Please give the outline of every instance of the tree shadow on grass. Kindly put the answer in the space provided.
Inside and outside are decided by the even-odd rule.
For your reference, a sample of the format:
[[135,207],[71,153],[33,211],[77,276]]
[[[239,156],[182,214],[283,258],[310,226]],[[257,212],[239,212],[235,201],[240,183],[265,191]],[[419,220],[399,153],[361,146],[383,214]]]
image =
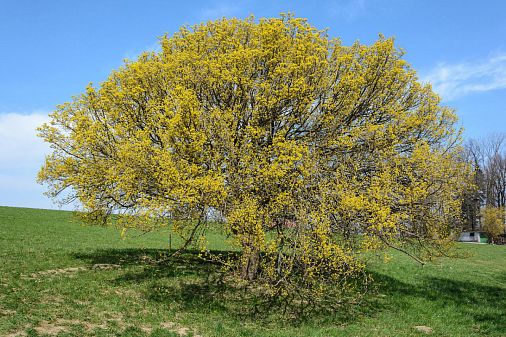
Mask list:
[[[377,284],[377,290],[391,300],[385,300],[382,304],[376,303],[378,310],[403,311],[414,305],[408,300],[411,296],[431,302],[436,307],[442,307],[452,306],[457,308],[459,315],[466,319],[472,318],[473,324],[480,327],[480,332],[490,334],[500,334],[506,332],[506,287],[484,285],[477,282],[456,280],[441,277],[427,276],[422,276],[417,285],[406,283],[392,277],[383,274],[373,273],[373,277]],[[504,274],[499,276],[501,278],[506,276]]]
[[105,263],[110,264],[118,264],[123,266],[134,265],[142,265],[150,262],[156,262],[166,258],[175,250],[170,251],[167,249],[154,249],[124,248],[122,249],[99,249],[94,251],[74,253],[73,257],[87,262],[91,264],[101,264]]
[[[118,285],[133,282],[138,282],[176,279],[180,278],[185,279],[191,278],[198,279],[206,279],[219,273],[220,264],[212,260],[200,258],[198,251],[187,251],[176,256],[172,256],[175,250],[170,251],[166,249],[101,249],[93,252],[73,254],[74,258],[83,260],[90,264],[115,264],[124,267],[125,272],[115,280]],[[225,251],[215,251],[210,254],[215,258],[228,256],[234,258],[238,253]],[[143,267],[141,268],[129,268],[134,266]]]
[[[186,252],[176,257],[170,257],[170,251],[161,249],[109,249],[77,254],[73,256],[91,263],[107,263],[123,265],[125,269],[114,281],[117,286],[141,285],[145,298],[157,304],[175,306],[177,310],[193,312],[218,314],[240,320],[275,320],[280,318],[280,308],[272,306],[258,290],[251,290],[224,279],[218,263],[200,258],[197,251]],[[505,311],[506,305],[506,288],[472,282],[422,275],[416,284],[411,284],[381,273],[371,272],[375,283],[374,289],[365,301],[356,305],[343,307],[342,312],[335,312],[331,315],[322,311],[322,315],[318,315],[295,320],[282,319],[285,324],[299,324],[303,321],[310,324],[331,323],[349,324],[365,316],[373,316],[382,311],[398,312],[404,310],[417,310],[410,308],[414,305],[410,298],[417,297],[432,303],[439,307],[453,305],[459,310],[462,317],[470,317],[482,332],[499,333],[506,331]],[[212,251],[211,256],[226,256],[234,258],[236,252],[220,251]],[[500,279],[506,278],[506,275],[498,275]],[[385,297],[377,296],[378,293]]]
[[[286,324],[299,324],[304,321],[318,319],[328,319],[328,313],[323,311],[310,317],[286,317],[281,314],[282,310],[279,305],[267,297],[261,289],[241,284],[230,278],[228,273],[224,273],[221,264],[213,260],[218,259],[225,260],[239,258],[238,253],[233,251],[211,251],[206,259],[201,258],[198,251],[187,251],[177,256],[171,257],[171,252],[165,249],[104,249],[91,252],[73,254],[75,258],[83,260],[90,264],[118,264],[124,267],[122,273],[114,281],[114,285],[127,287],[132,284],[141,285],[146,299],[159,304],[166,304],[183,311],[205,313],[211,312],[243,321],[263,320],[268,321],[276,320],[281,318]],[[350,315],[350,305],[343,306],[342,312],[333,312],[333,320],[341,323],[354,321],[358,316]]]

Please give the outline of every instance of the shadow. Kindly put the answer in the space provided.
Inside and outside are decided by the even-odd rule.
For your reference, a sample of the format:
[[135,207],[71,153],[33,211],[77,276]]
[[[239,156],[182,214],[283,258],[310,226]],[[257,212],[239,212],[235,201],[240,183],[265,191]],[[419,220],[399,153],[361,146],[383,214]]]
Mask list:
[[159,261],[168,257],[173,252],[166,249],[142,249],[127,248],[123,249],[101,249],[90,252],[83,253],[83,252],[73,254],[73,257],[87,262],[91,264],[104,264],[135,265],[146,264],[146,263]]
[[[127,287],[133,284],[141,287],[144,298],[161,305],[175,306],[180,310],[192,312],[218,312],[229,317],[244,321],[262,320],[269,321],[283,319],[285,323],[297,325],[303,322],[307,322],[308,317],[285,317],[279,301],[270,299],[260,287],[250,286],[235,279],[216,260],[233,260],[239,258],[239,253],[234,251],[211,251],[204,260],[197,251],[187,251],[177,256],[170,256],[175,252],[164,249],[102,249],[96,251],[74,254],[73,257],[84,261],[90,264],[117,264],[123,267],[121,273],[113,281],[113,285]],[[333,312],[333,321],[337,320],[337,314],[341,323],[355,320],[354,315],[349,315],[350,307],[341,313]],[[323,311],[311,316],[311,319],[328,320],[328,311]]]
[[[125,267],[114,281],[115,285],[128,287],[133,284],[140,286],[143,297],[158,305],[166,305],[181,311],[207,313],[212,312],[244,321],[260,320],[271,321],[279,320],[282,316],[280,307],[267,300],[261,290],[237,284],[224,273],[221,265],[212,258],[233,259],[238,257],[237,252],[221,251],[212,251],[207,259],[202,259],[197,251],[188,251],[172,258],[170,251],[161,249],[106,249],[92,252],[75,254],[74,257],[85,261],[91,264],[102,263],[118,264]],[[436,307],[455,306],[459,310],[458,315],[469,318],[484,331],[489,333],[506,331],[505,309],[506,305],[506,287],[484,285],[470,281],[463,281],[425,275],[421,275],[414,285],[379,272],[369,271],[374,280],[373,287],[362,302],[352,305],[346,305],[338,312],[323,311],[318,315],[294,319],[283,318],[284,324],[297,325],[303,322],[316,325],[337,322],[341,324],[348,324],[367,316],[371,317],[382,311],[399,312],[406,310],[417,310],[412,308],[418,301],[413,301],[413,297],[423,299]],[[494,280],[506,279],[505,273]]]
[[458,314],[471,320],[480,327],[480,332],[499,333],[506,331],[506,288],[480,284],[475,282],[455,280],[439,277],[432,277],[426,276],[421,279],[419,284],[415,285],[406,283],[386,275],[372,272],[373,277],[377,284],[377,291],[392,299],[376,305],[378,310],[403,311],[414,305],[409,300],[410,296],[425,300],[438,307],[452,306],[458,309]]
[[[220,274],[220,263],[213,261],[225,258],[235,259],[238,253],[225,251],[214,251],[209,254],[209,259],[204,259],[200,256],[199,252],[190,250],[174,256],[175,250],[170,251],[166,249],[101,249],[93,252],[81,253],[75,253],[72,257],[85,261],[90,264],[116,264],[124,267],[125,272],[115,280],[118,285],[125,283],[162,280],[182,278],[183,279],[191,278],[203,280],[207,282],[212,282],[210,278],[215,277]],[[134,266],[140,266],[143,268],[128,268]]]

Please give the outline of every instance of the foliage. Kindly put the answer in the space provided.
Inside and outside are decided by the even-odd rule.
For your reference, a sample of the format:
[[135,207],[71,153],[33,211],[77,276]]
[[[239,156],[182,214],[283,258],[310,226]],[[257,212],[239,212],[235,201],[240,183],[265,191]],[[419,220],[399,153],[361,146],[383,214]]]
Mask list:
[[162,52],[146,53],[113,73],[98,89],[90,85],[83,94],[62,105],[52,115],[52,121],[40,128],[40,135],[54,148],[37,177],[49,186],[49,194],[56,197],[65,189],[82,204],[86,220],[93,223],[110,224],[110,215],[115,213],[118,226],[148,230],[171,223],[190,242],[196,242],[205,251],[205,232],[210,222],[220,222],[232,242],[243,254],[237,261],[223,261],[244,280],[261,285],[272,298],[309,306],[328,299],[336,303],[335,296],[345,297],[348,290],[361,289],[365,266],[358,256],[363,252],[389,246],[403,251],[420,260],[448,243],[452,227],[459,217],[461,193],[468,180],[468,168],[458,155],[459,134],[454,130],[455,114],[443,105],[428,85],[422,85],[391,39],[381,37],[369,47],[358,43],[348,46],[309,25],[306,20],[284,15],[280,18],[253,20],[225,19],[182,29],[173,36],[161,38]]
[[504,207],[500,207],[486,206],[482,211],[482,229],[489,234],[492,238],[496,238],[500,235],[506,233],[506,213]]

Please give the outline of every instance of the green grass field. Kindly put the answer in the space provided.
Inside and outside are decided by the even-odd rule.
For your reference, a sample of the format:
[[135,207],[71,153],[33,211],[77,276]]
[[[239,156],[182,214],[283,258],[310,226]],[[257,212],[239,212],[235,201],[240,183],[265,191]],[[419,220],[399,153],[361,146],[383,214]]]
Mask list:
[[[166,255],[168,248],[168,230],[120,240],[119,231],[110,228],[84,227],[74,220],[71,212],[0,207],[0,336],[181,336],[368,336],[424,336],[414,326],[426,326],[432,329],[431,336],[506,336],[506,246],[459,244],[458,251],[467,258],[442,259],[423,267],[403,255],[395,254],[389,263],[373,262],[369,268],[377,283],[377,290],[362,304],[331,316],[317,317],[294,323],[274,313],[267,316],[254,316],[235,288],[210,282],[216,266],[200,260],[189,254],[165,264],[152,263]],[[227,246],[218,235],[210,238],[212,250],[225,250]]]

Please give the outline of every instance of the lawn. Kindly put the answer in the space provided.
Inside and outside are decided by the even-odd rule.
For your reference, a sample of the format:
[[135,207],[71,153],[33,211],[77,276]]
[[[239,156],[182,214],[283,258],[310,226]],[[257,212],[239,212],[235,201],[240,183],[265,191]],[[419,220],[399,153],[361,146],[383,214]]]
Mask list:
[[[423,267],[405,256],[393,253],[393,259],[385,264],[379,259],[372,262],[368,268],[377,283],[377,290],[360,306],[352,307],[330,316],[315,317],[301,321],[288,321],[275,313],[265,316],[253,315],[248,302],[244,301],[236,288],[214,282],[215,265],[200,260],[190,253],[162,264],[154,262],[164,258],[168,250],[168,229],[139,236],[135,233],[122,240],[118,231],[112,228],[82,227],[70,212],[0,207],[0,336],[181,336],[368,336],[421,336],[426,335],[414,326],[426,326],[432,329],[431,336],[506,336],[506,246],[462,244],[457,247],[460,258],[444,258]],[[210,238],[210,249],[227,250],[227,244],[216,234]],[[178,246],[174,238],[172,247]]]

